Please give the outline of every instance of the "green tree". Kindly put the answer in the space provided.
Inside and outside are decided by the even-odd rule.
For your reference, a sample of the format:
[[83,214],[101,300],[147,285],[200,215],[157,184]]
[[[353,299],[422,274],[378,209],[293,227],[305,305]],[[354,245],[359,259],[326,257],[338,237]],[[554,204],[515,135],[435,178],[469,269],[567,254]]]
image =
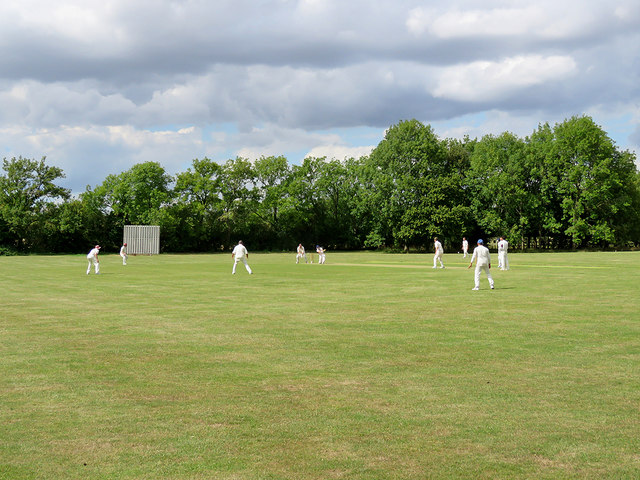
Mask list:
[[258,197],[258,206],[255,211],[263,226],[260,230],[262,234],[262,243],[283,248],[287,243],[287,223],[283,222],[282,217],[288,218],[288,210],[291,206],[291,202],[286,201],[289,195],[288,185],[291,180],[291,170],[285,157],[281,156],[263,156],[253,164]]
[[470,216],[469,207],[462,202],[463,173],[465,166],[461,163],[466,157],[453,154],[448,148],[447,142],[441,142],[430,128],[415,120],[401,122],[388,130],[383,140],[372,152],[363,171],[365,176],[364,181],[373,192],[369,197],[369,208],[379,214],[378,224],[374,226],[370,239],[383,239],[387,243],[407,248],[412,245],[427,247],[435,235],[451,241],[462,231]]
[[319,164],[319,176],[315,186],[316,193],[322,201],[323,215],[322,233],[321,237],[325,238],[324,243],[332,248],[361,248],[361,243],[356,241],[358,233],[358,227],[352,211],[354,207],[352,200],[359,195],[359,187],[357,179],[357,171],[354,167],[356,162],[352,159],[344,161],[333,159]]
[[574,117],[554,126],[552,144],[546,148],[544,153],[544,176],[542,180],[545,190],[551,193],[558,205],[555,219],[560,231],[574,248],[591,245],[604,247],[609,244],[623,241],[623,227],[632,207],[634,195],[633,187],[636,170],[634,162],[635,158],[630,152],[620,152],[606,133],[588,116]]
[[472,208],[476,219],[484,232],[489,235],[506,236],[514,247],[521,242],[532,230],[536,221],[534,217],[541,206],[540,193],[534,178],[536,171],[528,162],[530,158],[527,154],[527,146],[524,140],[511,133],[507,132],[499,136],[487,135],[477,143],[471,156],[471,168],[469,172],[469,182],[471,189]]
[[232,239],[232,235],[244,237],[252,231],[252,227],[255,223],[255,211],[257,204],[258,196],[255,186],[255,173],[250,161],[244,158],[238,157],[227,161],[223,166],[221,173],[221,189],[222,208],[220,219],[224,229],[223,246],[228,249],[236,239]]
[[193,250],[198,251],[215,249],[219,246],[221,233],[221,225],[219,219],[222,214],[221,186],[222,182],[222,166],[206,157],[201,160],[195,158],[191,167],[184,172],[177,175],[174,191],[176,196],[175,202],[170,208],[171,214],[174,218],[175,231],[172,236],[175,251],[186,251]]
[[19,250],[29,250],[33,249],[42,251],[47,249],[45,227],[49,227],[47,214],[51,203],[62,201],[70,197],[70,191],[56,184],[55,180],[66,178],[61,168],[46,165],[46,156],[39,161],[20,157],[11,160],[3,159],[3,168],[5,175],[0,176],[0,214],[12,239],[13,246]]
[[[64,222],[61,226],[72,231],[81,228],[83,240],[90,245],[98,243],[113,248],[117,247],[122,239],[124,221],[116,215],[105,199],[104,188],[98,187],[95,191],[88,185],[85,191],[79,195],[80,204],[73,202],[66,206],[63,216]],[[80,228],[76,222],[82,222]]]
[[134,166],[129,170],[117,175],[109,175],[101,186],[95,189],[96,194],[103,198],[104,208],[111,209],[116,216],[122,220],[123,224],[155,224],[160,216],[160,210],[170,202],[172,195],[170,185],[173,180],[158,162],[145,162]]
[[297,165],[292,168],[291,181],[288,186],[289,194],[288,198],[290,215],[288,216],[291,227],[290,232],[296,243],[313,244],[321,243],[327,245],[331,240],[330,236],[325,230],[325,218],[327,213],[325,200],[319,190],[318,183],[322,177],[326,157],[306,157],[301,165]]

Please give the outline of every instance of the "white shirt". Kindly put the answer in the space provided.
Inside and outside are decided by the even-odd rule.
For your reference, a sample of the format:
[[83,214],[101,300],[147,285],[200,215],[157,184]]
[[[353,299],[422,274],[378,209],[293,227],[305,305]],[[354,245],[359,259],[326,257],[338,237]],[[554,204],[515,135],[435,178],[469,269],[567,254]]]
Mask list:
[[471,264],[477,259],[477,266],[481,266],[490,265],[490,252],[488,248],[482,245],[478,245],[478,246],[474,248],[473,254],[471,260]]
[[232,253],[235,257],[236,258],[242,258],[246,255],[248,254],[247,249],[241,244],[239,244],[234,247],[234,249]]
[[95,248],[93,248],[89,253],[87,256],[87,259],[96,258],[99,253],[99,249]]
[[506,253],[508,249],[508,243],[506,240],[502,240],[502,241],[498,243],[498,249],[501,250]]
[[306,252],[305,251],[303,246],[299,246],[297,249],[297,253],[302,255]]
[[120,251],[120,255],[122,256],[126,255],[126,247],[124,246],[122,246]]
[[441,242],[437,241],[436,240],[434,244],[435,246],[435,252],[436,254],[441,253],[443,253],[443,248]]
[[462,244],[463,248],[463,249],[467,249],[468,247],[468,242],[467,240],[463,240]]

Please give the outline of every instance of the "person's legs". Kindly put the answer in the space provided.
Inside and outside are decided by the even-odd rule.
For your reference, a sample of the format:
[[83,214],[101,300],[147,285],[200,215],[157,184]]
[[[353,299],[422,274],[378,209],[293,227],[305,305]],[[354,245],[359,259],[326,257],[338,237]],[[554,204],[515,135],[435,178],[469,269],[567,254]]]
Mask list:
[[508,254],[505,251],[504,255],[503,266],[505,270],[509,270]]
[[97,274],[101,273],[100,272],[99,266],[99,262],[94,257],[93,261],[96,275]]
[[88,259],[88,265],[86,274],[89,275],[90,273],[91,268],[92,264],[91,259]]
[[236,268],[237,264],[239,261],[239,259],[238,258],[234,258],[234,262],[232,272],[232,274],[235,274],[236,272]]
[[251,274],[252,274],[252,271],[248,264],[248,263],[245,257],[243,257],[242,260],[248,273]]
[[485,269],[490,286],[491,289],[494,289],[494,281],[491,275],[490,270],[487,265],[487,267],[485,267]]
[[474,290],[478,290],[479,288],[480,280],[480,276],[482,268],[483,267],[477,266],[476,266],[474,278]]

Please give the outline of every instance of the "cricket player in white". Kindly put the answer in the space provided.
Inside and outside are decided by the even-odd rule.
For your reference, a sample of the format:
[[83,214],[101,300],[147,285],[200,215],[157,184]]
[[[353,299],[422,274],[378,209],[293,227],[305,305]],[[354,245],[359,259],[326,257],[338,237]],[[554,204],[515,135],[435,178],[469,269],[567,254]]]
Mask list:
[[94,264],[95,274],[100,274],[98,255],[101,247],[97,244],[87,255],[88,265],[86,273],[89,276],[92,264]]
[[498,267],[502,270],[509,270],[508,255],[507,250],[508,252],[508,242],[501,236],[498,245]]
[[304,247],[303,248],[302,244],[299,244],[297,248],[296,263],[297,265],[299,262],[300,258],[304,258],[305,263],[308,263]]
[[326,249],[323,248],[318,245],[316,247],[316,251],[319,257],[319,264],[324,264],[326,259],[326,254],[325,256]]
[[127,243],[124,243],[120,250],[120,256],[122,257],[123,261],[123,265],[127,265],[127,257],[128,259],[127,250]]
[[468,269],[473,266],[474,261],[476,261],[476,266],[474,279],[475,283],[473,290],[479,290],[480,278],[481,272],[485,270],[491,289],[494,289],[494,282],[490,273],[491,263],[489,249],[483,245],[483,239],[479,239],[477,245],[474,249]]
[[462,246],[463,254],[464,252],[463,258],[466,258],[468,254],[468,242],[466,239],[466,237],[463,237]]
[[442,261],[443,253],[443,248],[441,242],[439,242],[437,237],[435,237],[434,240],[435,255],[434,256],[434,262],[433,269],[437,268],[437,261],[441,262],[440,263],[440,268],[445,268]]
[[248,255],[249,255],[247,250],[244,246],[242,241],[239,241],[238,245],[235,246],[232,252],[232,258],[234,258],[234,263],[232,271],[232,275],[236,273],[236,266],[241,260],[244,264],[249,274],[252,274],[252,271],[247,262]]

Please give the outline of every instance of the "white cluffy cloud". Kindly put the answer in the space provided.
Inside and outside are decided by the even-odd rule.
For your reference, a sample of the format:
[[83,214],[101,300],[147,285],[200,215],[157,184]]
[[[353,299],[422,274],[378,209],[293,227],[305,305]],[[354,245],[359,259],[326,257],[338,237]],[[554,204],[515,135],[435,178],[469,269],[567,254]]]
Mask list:
[[535,55],[507,58],[499,62],[480,61],[467,64],[449,67],[442,69],[436,86],[432,92],[434,96],[458,101],[479,102],[485,102],[502,99],[525,88],[552,82],[562,81],[577,72],[577,63],[569,56],[556,56],[544,57]]

